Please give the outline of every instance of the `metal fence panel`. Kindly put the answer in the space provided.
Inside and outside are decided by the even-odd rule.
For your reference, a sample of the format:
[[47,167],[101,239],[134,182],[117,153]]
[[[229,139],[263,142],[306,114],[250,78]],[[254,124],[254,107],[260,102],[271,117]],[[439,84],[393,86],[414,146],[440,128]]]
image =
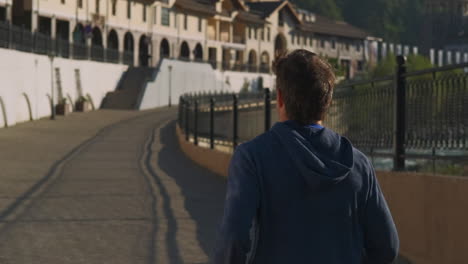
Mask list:
[[[435,152],[439,153],[439,158],[450,157],[466,158],[468,149],[468,74],[465,70],[465,66],[437,69],[431,69],[418,72],[405,73],[403,59],[399,58],[401,73],[396,77],[391,76],[367,81],[362,81],[340,86],[335,89],[333,101],[324,122],[325,126],[350,139],[353,145],[370,155],[393,156],[395,169],[404,168],[404,159],[410,157],[435,159]],[[272,92],[270,101],[267,94],[259,93],[242,93],[238,94],[237,131],[238,138],[234,140],[234,131],[233,94],[213,94],[186,95],[183,100],[192,101],[197,100],[201,108],[197,125],[200,137],[210,138],[210,118],[209,105],[210,99],[215,99],[214,118],[214,138],[228,144],[237,142],[241,143],[252,139],[265,131],[265,126],[273,126],[279,119],[276,107],[276,94]],[[265,117],[270,114],[271,122]],[[264,109],[270,105],[270,112]],[[398,143],[395,139],[398,133]]]

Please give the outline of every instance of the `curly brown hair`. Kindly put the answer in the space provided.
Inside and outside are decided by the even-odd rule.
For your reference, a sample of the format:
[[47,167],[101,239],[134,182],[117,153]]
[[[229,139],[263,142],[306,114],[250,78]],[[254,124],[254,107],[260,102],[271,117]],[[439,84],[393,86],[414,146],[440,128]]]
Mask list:
[[335,78],[333,67],[314,53],[303,49],[299,49],[289,53],[278,54],[273,63],[273,68],[276,75],[276,84],[282,95],[284,102],[287,115],[289,119],[294,120],[304,125],[312,123],[324,119],[332,100]]

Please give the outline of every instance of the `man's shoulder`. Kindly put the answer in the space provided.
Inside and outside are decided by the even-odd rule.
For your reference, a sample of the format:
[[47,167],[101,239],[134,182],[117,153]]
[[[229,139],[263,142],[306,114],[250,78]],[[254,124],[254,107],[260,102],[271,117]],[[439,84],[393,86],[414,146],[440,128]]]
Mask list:
[[354,163],[353,167],[359,172],[363,174],[368,175],[373,171],[373,167],[372,163],[369,159],[362,151],[358,149],[353,146],[353,157]]
[[271,136],[271,131],[267,131],[257,136],[253,139],[245,142],[238,146],[242,149],[242,150],[249,153],[250,154],[254,154],[265,149],[265,147],[270,145],[273,141],[272,134]]

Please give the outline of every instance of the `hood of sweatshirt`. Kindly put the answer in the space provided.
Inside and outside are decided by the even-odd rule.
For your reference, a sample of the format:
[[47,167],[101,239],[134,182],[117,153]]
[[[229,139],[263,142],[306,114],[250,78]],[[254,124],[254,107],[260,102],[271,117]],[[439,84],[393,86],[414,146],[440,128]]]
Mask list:
[[312,191],[318,191],[325,190],[342,181],[348,176],[353,166],[354,161],[353,156],[353,148],[349,140],[326,128],[320,128],[312,126],[304,126],[294,121],[277,122],[271,130],[275,137],[281,142],[294,165],[297,171],[305,180]]

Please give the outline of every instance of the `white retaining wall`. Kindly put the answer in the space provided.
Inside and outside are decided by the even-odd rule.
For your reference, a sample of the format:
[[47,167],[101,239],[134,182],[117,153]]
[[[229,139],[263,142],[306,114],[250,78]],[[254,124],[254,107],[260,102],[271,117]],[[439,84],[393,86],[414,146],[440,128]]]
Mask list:
[[[171,101],[172,105],[178,104],[179,96],[186,93],[193,92],[211,92],[216,91],[239,92],[243,86],[246,80],[249,84],[249,90],[257,90],[258,77],[263,76],[263,87],[274,88],[274,75],[264,74],[226,71],[222,72],[218,70],[214,70],[209,63],[186,62],[168,59],[163,59],[158,69],[155,80],[147,84],[140,106],[140,110],[148,109],[161,106],[167,106],[169,101],[169,90],[171,90]],[[170,74],[169,72],[169,66],[173,66]]]
[[[47,117],[51,115],[50,98],[52,92],[51,59],[47,56],[21,52],[13,50],[5,49],[0,49],[0,127],[9,126],[22,122]],[[88,61],[74,60],[59,58],[53,59],[53,72],[54,76],[53,83],[55,89],[54,96],[56,103],[58,96],[58,85],[62,86],[62,92],[64,97],[68,98],[68,102],[74,103],[78,98],[77,81],[75,70],[79,69],[79,78],[81,82],[81,86],[84,96],[89,95],[92,99],[94,106],[98,109],[107,92],[115,90],[122,73],[126,70],[127,66],[123,65],[103,63]],[[58,68],[60,72],[60,81],[58,84],[58,77],[55,68]]]

